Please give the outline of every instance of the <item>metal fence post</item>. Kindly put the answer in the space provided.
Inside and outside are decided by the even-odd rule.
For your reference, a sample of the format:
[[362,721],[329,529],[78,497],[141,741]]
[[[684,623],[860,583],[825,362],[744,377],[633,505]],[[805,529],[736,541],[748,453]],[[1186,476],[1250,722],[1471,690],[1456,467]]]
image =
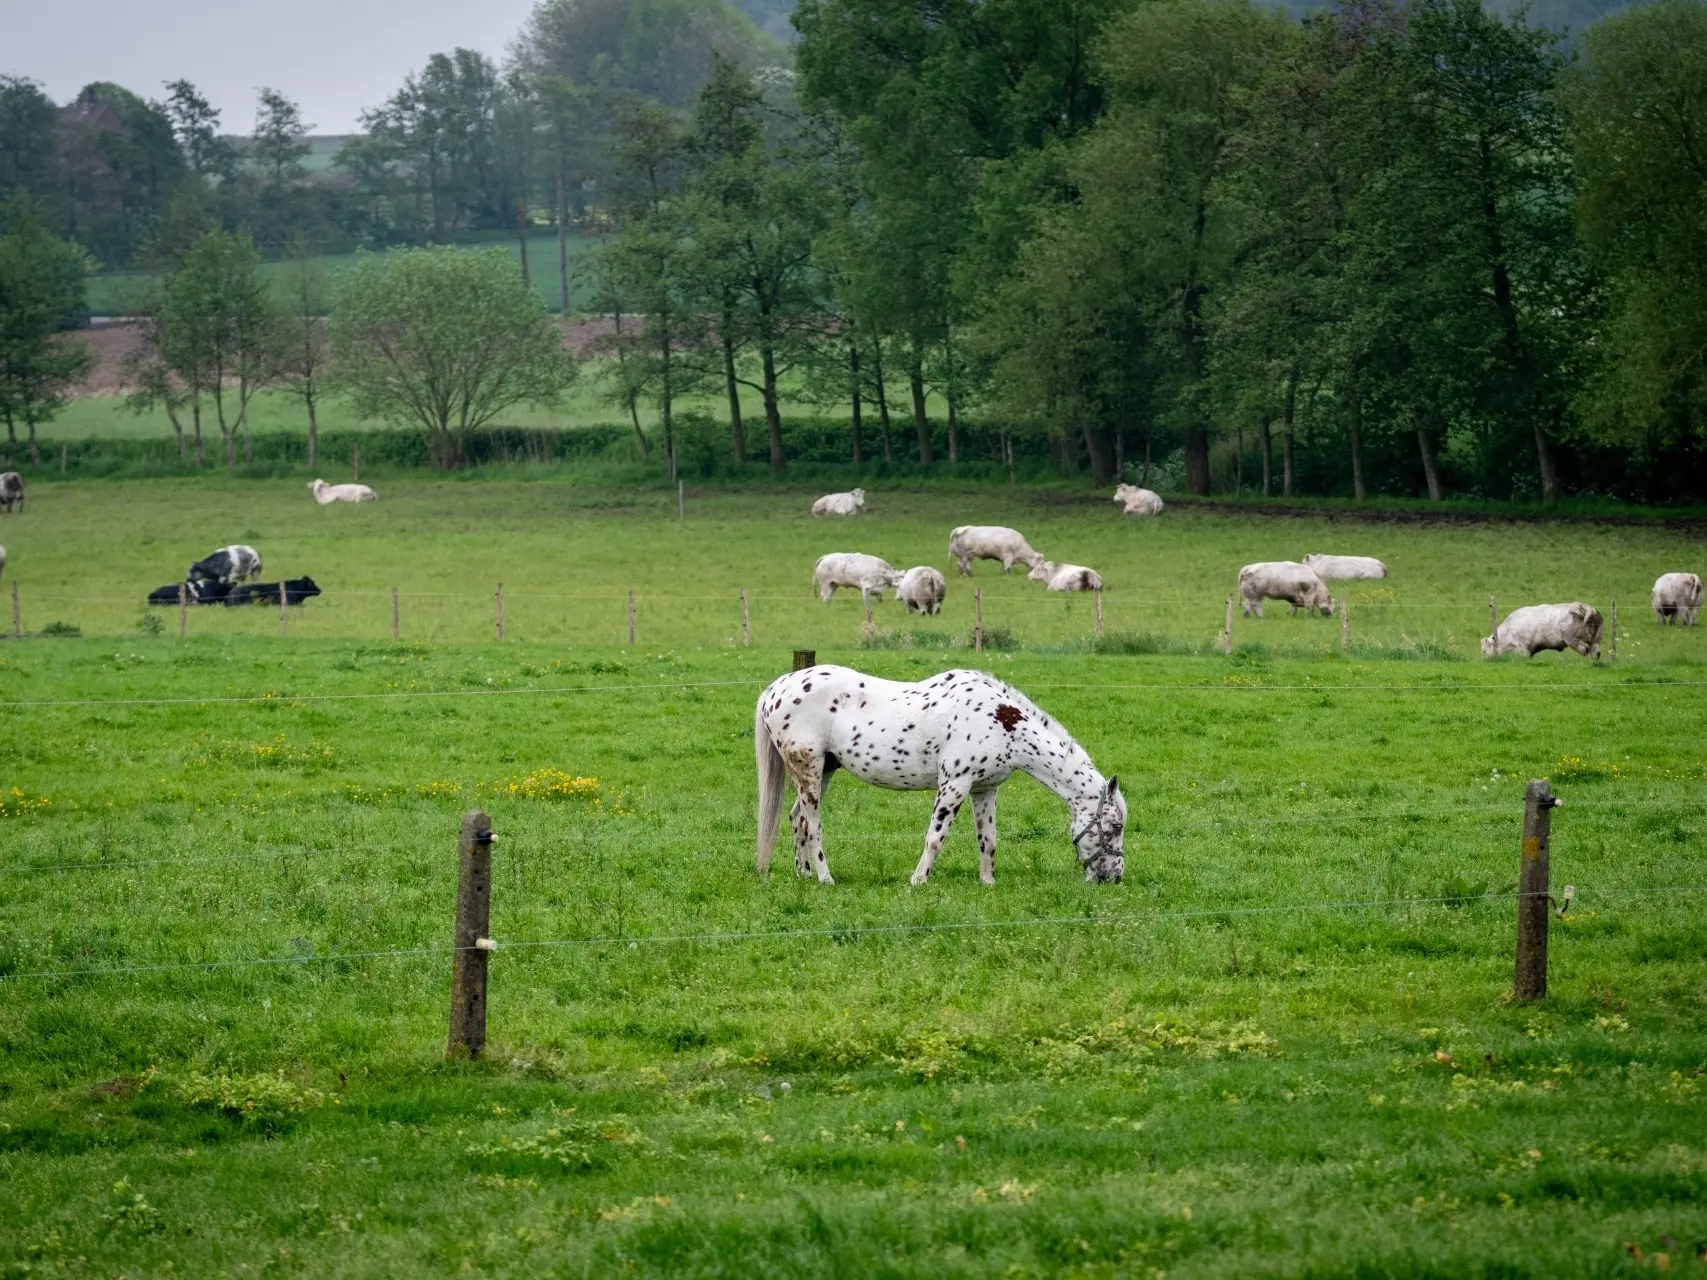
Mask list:
[[742,588],[741,593],[742,629],[743,647],[750,647],[750,632],[748,598],[747,588]]
[[495,947],[489,936],[491,881],[491,845],[495,838],[488,815],[476,809],[463,815],[461,830],[449,1032],[446,1057],[479,1058],[486,1042],[488,957]]
[[1547,995],[1549,895],[1550,811],[1561,802],[1551,795],[1548,780],[1531,780],[1526,787],[1518,901],[1514,995],[1517,1000],[1540,1000]]

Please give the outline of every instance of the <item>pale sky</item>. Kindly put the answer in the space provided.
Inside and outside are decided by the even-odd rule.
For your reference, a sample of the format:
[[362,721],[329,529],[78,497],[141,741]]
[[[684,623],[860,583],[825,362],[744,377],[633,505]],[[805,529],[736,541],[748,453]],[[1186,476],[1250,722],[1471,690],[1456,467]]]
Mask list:
[[221,131],[242,134],[252,130],[258,88],[273,87],[299,103],[314,134],[353,133],[361,108],[380,105],[432,53],[466,45],[501,61],[533,4],[525,0],[224,0],[0,0],[0,74],[18,74],[38,81],[56,102],[65,103],[90,81],[115,81],[148,98],[164,97],[163,81],[190,78],[222,113]]

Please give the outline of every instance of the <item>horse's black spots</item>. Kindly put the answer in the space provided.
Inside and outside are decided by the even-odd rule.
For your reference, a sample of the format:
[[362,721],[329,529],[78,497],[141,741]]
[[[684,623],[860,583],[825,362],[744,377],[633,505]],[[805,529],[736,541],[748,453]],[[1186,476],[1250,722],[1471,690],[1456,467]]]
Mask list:
[[1007,704],[1003,704],[998,706],[995,712],[995,718],[1005,731],[1011,733],[1020,722],[1025,719],[1024,713],[1018,708]]
[[813,686],[809,683],[806,683],[803,687],[803,693],[810,693]]
[[801,699],[797,697],[797,698],[793,699],[793,704],[798,706],[801,702]]

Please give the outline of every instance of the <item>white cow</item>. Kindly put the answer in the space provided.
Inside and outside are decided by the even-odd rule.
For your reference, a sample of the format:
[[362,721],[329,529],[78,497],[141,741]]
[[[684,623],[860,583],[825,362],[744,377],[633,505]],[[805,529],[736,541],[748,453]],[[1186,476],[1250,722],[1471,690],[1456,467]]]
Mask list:
[[1335,581],[1383,579],[1388,576],[1387,566],[1381,561],[1370,557],[1317,554],[1306,554],[1302,563],[1313,570],[1325,581]]
[[377,495],[371,487],[362,484],[350,483],[330,485],[319,478],[309,484],[316,502],[321,505],[325,505],[338,502],[360,502],[377,500]]
[[16,471],[0,472],[0,504],[10,514],[14,503],[21,509],[24,503],[26,486],[22,476]]
[[1114,495],[1114,501],[1123,503],[1123,514],[1145,516],[1160,515],[1164,509],[1163,500],[1154,492],[1137,486],[1123,483],[1117,486]]
[[865,491],[860,487],[849,492],[829,494],[819,498],[814,503],[810,511],[813,516],[835,515],[840,516],[851,516],[863,513],[865,506]]
[[1703,597],[1703,583],[1699,576],[1692,573],[1675,572],[1664,574],[1656,580],[1652,592],[1652,605],[1657,622],[1668,623],[1675,618],[1684,625],[1692,626],[1696,624]]
[[1259,562],[1244,566],[1240,571],[1238,583],[1243,615],[1263,617],[1263,600],[1267,598],[1286,600],[1291,606],[1290,612],[1295,615],[1301,606],[1308,614],[1313,608],[1325,615],[1333,613],[1334,601],[1323,579],[1311,568],[1298,562]]
[[875,593],[880,601],[884,588],[897,586],[902,574],[880,558],[862,553],[831,553],[819,558],[814,570],[813,580],[823,602],[828,604],[838,586],[859,588],[863,600]]
[[1482,656],[1490,658],[1509,653],[1519,653],[1528,657],[1539,651],[1572,649],[1582,655],[1599,659],[1602,617],[1593,606],[1579,602],[1523,606],[1509,614],[1493,635],[1481,639]]
[[1016,560],[1033,568],[1044,558],[1030,546],[1023,535],[1014,529],[998,526],[961,526],[951,532],[948,546],[949,554],[956,561],[960,575],[970,576],[972,559],[1000,560],[1004,573],[1009,573]]
[[1058,564],[1044,559],[1037,561],[1028,574],[1028,580],[1045,583],[1046,590],[1064,592],[1101,590],[1103,584],[1099,574],[1085,566],[1070,564]]
[[903,573],[895,592],[896,599],[904,603],[909,612],[934,615],[939,613],[946,594],[946,583],[942,574],[932,566],[916,566]]

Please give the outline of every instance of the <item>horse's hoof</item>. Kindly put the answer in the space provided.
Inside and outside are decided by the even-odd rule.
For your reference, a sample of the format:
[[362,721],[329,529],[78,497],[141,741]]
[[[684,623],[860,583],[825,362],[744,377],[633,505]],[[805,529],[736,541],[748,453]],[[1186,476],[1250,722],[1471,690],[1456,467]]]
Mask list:
[[911,886],[916,887],[920,886],[926,883],[928,877],[924,874],[920,873],[915,873],[910,879]]

